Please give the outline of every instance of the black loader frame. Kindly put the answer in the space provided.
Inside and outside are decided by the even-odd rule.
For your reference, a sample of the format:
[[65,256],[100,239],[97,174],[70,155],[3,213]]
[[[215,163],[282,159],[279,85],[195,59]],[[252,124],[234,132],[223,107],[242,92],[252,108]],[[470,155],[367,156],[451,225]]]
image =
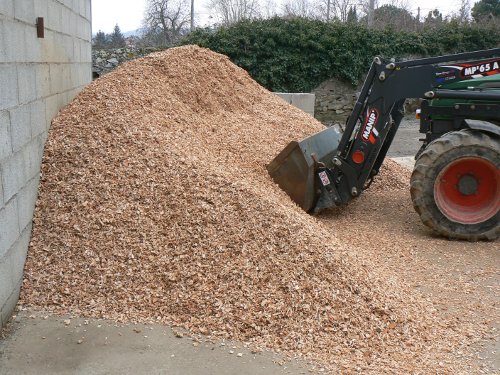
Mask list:
[[[433,140],[450,131],[467,128],[477,128],[483,131],[500,135],[499,125],[487,121],[493,117],[500,118],[500,106],[494,102],[500,102],[500,90],[445,90],[439,88],[442,84],[474,79],[480,76],[496,74],[500,73],[500,48],[494,49],[397,62],[376,57],[371,65],[363,86],[340,140],[333,135],[328,137],[333,143],[326,148],[293,142],[278,155],[267,167],[274,180],[307,212],[316,212],[329,207],[346,204],[368,187],[379,170],[384,160],[404,115],[404,103],[407,98],[423,98],[429,100],[439,98],[466,98],[470,100],[492,101],[493,104],[479,104],[474,106],[431,108],[425,100],[422,106],[422,116],[421,129],[426,135],[421,151]],[[297,188],[294,181],[289,180],[297,174],[305,174],[306,163],[288,162],[292,158],[298,158],[297,145],[309,165],[314,172],[314,183]],[[454,120],[432,123],[428,119],[430,113],[453,116]],[[291,173],[287,170],[292,163],[296,172]],[[319,134],[330,134],[333,130],[327,129]],[[312,199],[302,199],[311,195],[310,189],[314,189]]]
[[346,204],[368,188],[379,171],[404,115],[404,106],[406,98],[422,98],[420,132],[425,135],[412,176],[410,190],[414,207],[423,222],[437,232],[447,237],[471,240],[496,238],[500,233],[499,219],[500,211],[500,85],[498,80],[484,77],[500,74],[500,48],[399,62],[375,57],[353,110],[342,134],[334,128],[328,128],[299,142],[293,141],[266,167],[276,183],[306,212],[318,212],[326,208]]

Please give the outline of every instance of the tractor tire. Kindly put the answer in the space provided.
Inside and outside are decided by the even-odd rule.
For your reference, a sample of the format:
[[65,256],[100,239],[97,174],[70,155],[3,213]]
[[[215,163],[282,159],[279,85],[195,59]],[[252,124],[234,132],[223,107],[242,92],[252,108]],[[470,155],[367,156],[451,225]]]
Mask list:
[[495,240],[500,235],[500,141],[498,137],[480,132],[468,130],[461,130],[448,133],[430,143],[417,159],[411,178],[411,195],[414,208],[419,215],[423,223],[439,234],[448,238],[473,241],[484,240]]

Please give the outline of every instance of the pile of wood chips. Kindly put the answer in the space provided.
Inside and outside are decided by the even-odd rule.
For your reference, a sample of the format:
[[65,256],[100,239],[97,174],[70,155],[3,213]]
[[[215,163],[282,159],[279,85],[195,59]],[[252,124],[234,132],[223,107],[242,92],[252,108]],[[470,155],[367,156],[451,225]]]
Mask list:
[[[433,306],[369,263],[369,255],[360,260],[349,241],[337,239],[335,230],[354,234],[363,228],[344,226],[330,230],[322,221],[303,212],[271,180],[264,166],[291,140],[301,138],[322,129],[322,124],[265,90],[226,57],[193,45],[154,54],[128,63],[90,85],[54,119],[44,153],[41,183],[21,300],[22,304],[61,313],[125,321],[160,322],[186,328],[194,334],[242,340],[253,347],[273,350],[319,362],[332,371],[372,373],[458,373],[464,368],[453,356],[455,339],[444,324],[436,321]],[[391,163],[373,189],[389,189],[408,184]],[[387,246],[397,246],[397,239],[383,239]],[[366,243],[365,253],[380,240],[373,237],[373,243]]]

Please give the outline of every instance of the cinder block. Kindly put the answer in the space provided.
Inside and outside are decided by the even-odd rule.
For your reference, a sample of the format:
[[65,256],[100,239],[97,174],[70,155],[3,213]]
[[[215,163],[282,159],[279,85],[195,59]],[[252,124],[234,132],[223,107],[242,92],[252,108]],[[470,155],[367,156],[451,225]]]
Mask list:
[[32,101],[36,98],[37,94],[36,85],[36,70],[34,65],[22,64],[18,64],[17,67],[19,98],[19,104],[23,104],[28,103]]
[[82,40],[86,40],[86,25],[87,21],[83,19],[82,20],[79,24],[78,27],[77,37]]
[[83,2],[79,0],[73,0],[73,3],[71,7],[72,10],[75,14],[80,15],[80,2]]
[[49,68],[50,70],[50,80],[49,78],[50,85],[50,93],[53,94],[59,93],[62,91],[63,87],[64,84],[62,75],[61,66],[60,64],[50,64]]
[[48,2],[48,20],[46,27],[54,31],[56,31],[60,32],[61,31],[61,27],[62,9],[61,4],[55,0],[47,0]]
[[70,24],[70,35],[72,35],[75,39],[76,40],[77,39],[78,23],[82,20],[78,13],[78,12],[71,11],[70,15],[71,19]]
[[44,98],[50,94],[50,73],[48,64],[37,64],[35,69],[36,81],[36,94],[37,98]]
[[79,85],[80,76],[79,65],[80,64],[74,63],[76,64],[72,64],[69,66],[70,72],[71,88],[73,88]]
[[85,17],[89,22],[91,19],[91,0],[83,0],[81,1],[85,3]]
[[70,15],[70,11],[69,9],[65,7],[61,7],[61,32],[68,35],[71,33],[71,29],[70,20],[71,22]]
[[[71,75],[71,69],[73,65],[74,64],[64,64],[62,69],[63,73],[63,83],[64,81],[63,91],[66,91],[74,87],[75,85]],[[65,104],[68,102],[64,103]]]
[[83,77],[83,80],[82,85],[86,86],[88,84],[92,82],[92,67],[91,63],[83,63],[85,64],[81,65]]
[[77,64],[75,67],[75,73],[74,71],[75,79],[75,87],[79,87],[84,85],[88,83],[88,82],[85,81],[86,76],[85,73],[85,64]]
[[25,170],[25,162],[23,158],[23,152],[17,152],[0,163],[0,167],[2,170],[2,182],[3,186],[4,202],[8,202],[17,192],[21,190],[24,185],[26,181]]
[[62,34],[58,35],[59,39],[60,53],[59,59],[58,61],[62,63],[67,63],[71,62],[74,47],[73,44],[73,39],[69,36]]
[[43,17],[46,22],[48,15],[48,2],[45,0],[36,0],[38,1],[34,1],[34,9],[35,17]]
[[[39,178],[36,178],[31,180],[29,184],[20,192],[18,200],[18,208],[19,222],[22,244],[17,243],[13,246],[20,252],[24,252],[24,258],[26,253],[25,253],[30,237],[31,226],[35,204],[36,203],[38,190]],[[13,256],[16,261],[16,265],[20,263],[19,254],[14,254]],[[24,259],[21,260],[24,264]]]
[[41,163],[43,152],[43,146],[44,148],[42,137],[38,137],[33,139],[23,150],[24,155],[23,157],[25,165],[24,164],[26,181],[38,176],[39,176]]
[[[34,0],[24,0],[20,1],[14,1],[14,17],[17,19],[31,24],[36,22],[35,21],[34,4]],[[39,0],[36,1],[39,2]]]
[[5,207],[5,203],[3,197],[3,192],[2,175],[2,171],[0,167],[0,210],[1,210]]
[[14,285],[12,292],[8,298],[0,309],[0,319],[2,323],[2,324],[6,324],[10,319],[14,310],[16,305],[19,298],[21,287],[21,283]]
[[74,98],[76,96],[76,92],[75,89],[69,89],[66,93],[66,103],[70,103]]
[[75,62],[80,63],[81,61],[81,46],[80,46],[82,42],[80,39],[76,38],[75,37],[73,45],[74,49],[73,54],[74,60]]
[[30,141],[32,137],[31,128],[31,107],[30,103],[25,105],[21,106],[10,110],[11,128],[11,139],[13,152],[16,152],[20,150]]
[[18,214],[17,205],[17,201],[18,200],[14,199],[9,202],[6,205],[0,212],[0,259],[3,259],[4,257],[18,238],[20,234],[19,229]]
[[58,32],[52,32],[51,35],[52,41],[50,44],[50,49],[47,50],[46,61],[52,63],[67,63],[69,58],[66,52],[66,48],[64,45],[64,35]]
[[58,52],[61,48],[58,43],[58,41],[54,38],[59,34],[50,29],[46,28],[44,38],[39,40],[42,51],[43,51],[41,59],[43,63],[54,63],[58,62]]
[[18,92],[17,75],[17,71],[16,67],[12,65],[8,65],[0,64],[0,110],[10,108],[18,104]]
[[80,22],[78,22],[76,34],[75,33],[76,38],[81,39],[79,40],[84,40],[83,36],[85,32],[84,28],[84,24],[86,21],[82,18],[81,17]]
[[86,41],[90,41],[92,37],[91,23],[92,22],[88,21],[84,23],[84,28],[85,32],[83,36],[83,39]]
[[67,98],[68,99],[68,103],[71,103],[77,95],[78,94],[78,90],[75,88],[69,89]]
[[49,129],[53,118],[56,116],[59,111],[61,107],[62,103],[60,103],[60,96],[56,94],[50,96],[45,99],[46,109],[46,113],[47,125]]
[[88,84],[89,82],[87,78],[90,75],[88,74],[91,69],[87,64],[83,64],[81,63],[75,66],[75,75],[77,78],[75,81],[75,85],[79,87]]
[[[3,321],[7,322],[7,319],[4,318],[9,314],[6,310],[4,314],[3,309],[7,310],[6,306],[4,309],[4,307],[15,289],[12,280],[12,278],[9,258],[5,256],[2,258],[0,258],[0,323]],[[0,329],[3,325],[0,324]]]
[[81,59],[82,63],[92,63],[91,49],[91,45],[90,42],[85,42],[81,44],[82,49],[81,54]]
[[10,132],[10,115],[8,111],[4,110],[5,111],[0,111],[0,161],[12,154],[12,148]]
[[38,100],[31,103],[31,128],[32,138],[38,137],[41,134],[47,131],[46,114],[46,108],[44,100]]
[[60,2],[62,2],[64,6],[68,7],[66,8],[71,8],[71,7],[73,4],[73,0],[60,0]]
[[0,1],[0,14],[5,16],[8,17],[13,17],[14,15],[14,0],[4,0]]
[[0,14],[0,62],[2,63],[6,61],[8,61],[7,56],[6,45],[6,41],[4,41],[3,26],[2,24],[3,22],[1,18],[1,12]]
[[26,25],[25,32],[25,38],[26,60],[28,62],[42,62],[45,58],[43,49],[45,38],[38,38],[35,25],[30,26]]
[[84,0],[77,1],[79,6],[78,11],[79,15],[80,15],[85,18],[86,10],[86,5]]
[[22,232],[20,236],[16,242],[12,247],[7,256],[7,260],[10,264],[11,270],[11,281],[14,288],[14,292],[16,286],[22,284],[23,275],[23,271],[25,263],[30,239],[32,226],[31,227],[31,222]]
[[65,53],[65,57],[66,55],[65,61],[71,62],[75,62],[76,61],[74,57],[74,40],[71,36],[65,35],[63,37],[63,46]]
[[67,90],[67,86],[72,83],[68,81],[70,77],[69,67],[68,64],[51,64],[50,70],[51,80],[51,93],[61,93]]
[[0,32],[3,36],[5,52],[4,59],[5,62],[26,62],[25,32],[26,26],[21,22],[8,19],[4,19],[0,24],[1,29]]

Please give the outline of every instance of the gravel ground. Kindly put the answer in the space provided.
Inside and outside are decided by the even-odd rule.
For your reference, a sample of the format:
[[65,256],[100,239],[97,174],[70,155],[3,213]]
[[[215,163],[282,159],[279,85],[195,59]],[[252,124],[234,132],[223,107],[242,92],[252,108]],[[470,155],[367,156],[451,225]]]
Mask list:
[[[384,198],[379,191],[375,199],[385,202],[378,211],[369,213],[366,219],[369,228],[382,217],[391,217],[393,226],[391,230],[401,232],[407,241],[403,254],[415,254],[413,262],[408,262],[407,256],[392,257],[390,263],[383,253],[379,262],[381,267],[392,268],[395,274],[402,272],[404,282],[423,293],[438,306],[440,312],[447,315],[453,315],[458,320],[466,319],[470,322],[487,322],[489,334],[474,347],[477,363],[483,373],[500,373],[500,315],[499,311],[500,301],[500,248],[498,241],[493,243],[486,242],[472,243],[442,240],[433,236],[426,227],[420,223],[416,214],[411,208],[409,190],[406,197],[400,195],[396,201],[388,193]],[[419,138],[424,136],[418,132],[419,123],[412,115],[404,118],[389,151],[388,156],[406,163],[414,156],[420,147]],[[369,198],[363,195],[361,201]],[[358,207],[360,203],[356,202],[353,206]],[[404,225],[408,230],[400,228]],[[411,251],[412,247],[419,251]]]
[[407,115],[402,121],[387,155],[390,157],[414,157],[418,151],[422,143],[418,140],[425,136],[419,133],[419,120],[416,120],[413,115]]
[[[369,258],[381,272],[387,272],[387,277],[393,278],[415,291],[420,293],[435,306],[437,313],[436,319],[452,322],[454,327],[465,331],[466,340],[463,348],[454,350],[457,359],[469,353],[473,356],[470,373],[500,374],[500,242],[482,242],[472,243],[461,241],[450,241],[436,236],[420,222],[417,213],[413,210],[409,192],[409,172],[401,173],[403,184],[394,184],[390,190],[375,182],[372,188],[347,207],[335,210],[320,216],[320,220],[338,237],[353,244],[353,253],[363,259]],[[395,147],[404,150],[407,144],[412,142],[411,137],[400,144],[397,137]],[[342,229],[357,227],[356,236],[352,236],[352,231]]]

